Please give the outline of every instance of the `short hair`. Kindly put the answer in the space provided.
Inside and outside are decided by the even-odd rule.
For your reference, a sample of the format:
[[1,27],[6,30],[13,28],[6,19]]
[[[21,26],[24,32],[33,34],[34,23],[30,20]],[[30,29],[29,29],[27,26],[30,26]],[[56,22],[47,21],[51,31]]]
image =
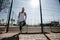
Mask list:
[[21,8],[24,9],[24,7]]

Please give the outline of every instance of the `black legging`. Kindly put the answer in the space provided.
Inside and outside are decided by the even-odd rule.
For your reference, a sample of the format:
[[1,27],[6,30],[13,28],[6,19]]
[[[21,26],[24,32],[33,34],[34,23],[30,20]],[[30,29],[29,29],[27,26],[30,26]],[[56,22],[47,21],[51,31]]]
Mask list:
[[22,30],[22,26],[20,24],[19,28],[21,32]]
[[19,23],[19,27],[20,31],[22,31],[22,27],[26,25],[26,23],[27,22],[23,21]]

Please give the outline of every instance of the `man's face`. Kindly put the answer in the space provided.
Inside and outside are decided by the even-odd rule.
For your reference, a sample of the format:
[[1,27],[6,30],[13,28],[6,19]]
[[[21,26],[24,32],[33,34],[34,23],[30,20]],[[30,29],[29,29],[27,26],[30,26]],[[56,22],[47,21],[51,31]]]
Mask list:
[[24,8],[22,8],[22,12],[24,12]]

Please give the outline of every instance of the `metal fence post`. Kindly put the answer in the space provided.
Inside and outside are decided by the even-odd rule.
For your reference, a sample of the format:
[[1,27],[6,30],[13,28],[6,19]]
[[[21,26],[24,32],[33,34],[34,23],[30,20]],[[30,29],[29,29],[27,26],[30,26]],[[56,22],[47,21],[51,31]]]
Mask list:
[[8,17],[8,22],[6,28],[6,34],[8,32],[10,21],[11,13],[13,4],[13,0],[11,2],[11,4],[10,9]]
[[41,4],[41,0],[39,0],[40,7],[40,11],[41,23],[41,31],[43,34],[43,25],[42,14],[42,9]]

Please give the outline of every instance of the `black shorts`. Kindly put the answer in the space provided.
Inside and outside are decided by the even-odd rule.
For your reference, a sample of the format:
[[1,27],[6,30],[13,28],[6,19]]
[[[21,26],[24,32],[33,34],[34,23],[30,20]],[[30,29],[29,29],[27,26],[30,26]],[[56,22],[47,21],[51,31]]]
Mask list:
[[26,22],[25,21],[21,21],[20,23],[19,21],[19,26],[25,26],[26,24]]

